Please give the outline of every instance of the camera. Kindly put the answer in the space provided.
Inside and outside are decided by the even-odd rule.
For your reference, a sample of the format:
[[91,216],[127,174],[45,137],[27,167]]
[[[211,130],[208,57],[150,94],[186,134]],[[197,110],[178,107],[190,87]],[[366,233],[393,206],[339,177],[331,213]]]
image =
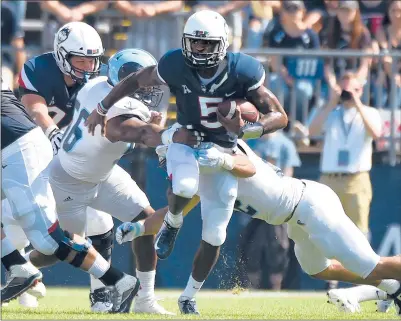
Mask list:
[[340,97],[341,101],[345,101],[350,100],[353,98],[352,93],[346,90],[342,90]]

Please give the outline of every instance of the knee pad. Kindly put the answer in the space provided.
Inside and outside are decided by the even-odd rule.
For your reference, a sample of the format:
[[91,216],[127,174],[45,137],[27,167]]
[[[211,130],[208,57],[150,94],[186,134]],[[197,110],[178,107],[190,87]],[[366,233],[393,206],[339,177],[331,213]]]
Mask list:
[[209,229],[205,229],[202,233],[202,240],[209,244],[213,246],[220,246],[225,242],[226,236],[226,231],[225,229],[211,228]]
[[88,253],[88,251],[92,245],[87,238],[83,244],[79,244],[72,240],[70,234],[66,231],[64,231],[64,236],[58,243],[59,246],[55,253],[54,253],[57,258],[62,261],[65,261],[68,256],[72,252],[76,252],[76,254],[72,261],[68,263],[76,267],[80,267],[85,258]]
[[172,180],[172,188],[173,194],[181,197],[190,199],[196,194],[198,190],[199,180],[199,173],[197,172],[194,173],[191,166],[187,166],[183,164],[178,172],[173,175]]
[[113,242],[113,229],[112,229],[107,232],[103,234],[91,236],[89,238],[91,241],[92,245],[102,256],[106,261],[110,261],[112,256]]

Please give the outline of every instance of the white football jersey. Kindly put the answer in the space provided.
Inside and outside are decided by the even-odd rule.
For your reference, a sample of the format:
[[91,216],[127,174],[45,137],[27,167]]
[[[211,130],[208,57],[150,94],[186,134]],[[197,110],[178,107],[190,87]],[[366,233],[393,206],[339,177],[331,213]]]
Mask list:
[[[112,143],[105,137],[101,136],[100,130],[100,126],[96,127],[95,135],[89,134],[87,128],[83,125],[91,112],[97,108],[97,103],[103,99],[113,88],[107,81],[107,77],[98,77],[88,82],[79,92],[75,104],[74,118],[65,133],[58,155],[61,165],[68,174],[77,179],[88,182],[97,183],[106,179],[109,175],[113,167],[118,161],[129,149],[133,147],[131,143],[119,142]],[[149,121],[151,113],[149,109],[140,101],[129,97],[125,97],[112,106],[107,114],[107,120],[122,115],[135,115],[145,122]]]
[[247,155],[256,167],[256,174],[252,177],[244,179],[239,179],[238,188],[237,201],[236,208],[250,215],[254,218],[262,219],[270,224],[277,225],[282,224],[289,217],[300,200],[304,189],[304,185],[301,180],[295,178],[283,176],[279,168],[270,164],[265,162],[252,151],[242,140],[238,140],[238,145],[244,149]]

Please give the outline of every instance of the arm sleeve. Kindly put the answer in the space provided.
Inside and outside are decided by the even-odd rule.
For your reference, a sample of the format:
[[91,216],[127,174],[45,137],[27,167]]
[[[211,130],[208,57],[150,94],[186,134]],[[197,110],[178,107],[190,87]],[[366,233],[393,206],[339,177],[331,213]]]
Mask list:
[[258,89],[260,86],[264,85],[265,79],[265,71],[263,66],[257,59],[244,54],[241,56],[241,60],[238,67],[238,76],[240,80],[244,85],[245,91],[250,91]]
[[51,91],[51,86],[49,86],[49,82],[41,76],[40,71],[35,66],[34,58],[25,63],[20,73],[19,80],[19,90],[20,96],[27,94],[35,94],[41,96],[45,99],[48,104],[52,98]]

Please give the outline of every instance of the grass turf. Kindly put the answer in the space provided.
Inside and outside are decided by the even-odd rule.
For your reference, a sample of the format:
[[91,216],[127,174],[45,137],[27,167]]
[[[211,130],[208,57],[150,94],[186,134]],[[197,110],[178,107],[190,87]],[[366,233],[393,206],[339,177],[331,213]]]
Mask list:
[[181,292],[175,291],[157,291],[156,295],[163,300],[158,302],[170,311],[177,313],[177,316],[170,317],[141,314],[97,314],[91,313],[89,308],[88,289],[84,288],[48,288],[47,296],[40,300],[40,306],[36,309],[30,309],[19,306],[17,300],[11,301],[7,307],[2,307],[2,320],[19,319],[132,319],[305,319],[362,319],[366,320],[389,319],[397,319],[394,307],[386,314],[375,312],[376,307],[374,302],[367,302],[362,304],[362,313],[352,314],[339,313],[335,306],[327,303],[326,295],[322,292],[250,292],[237,290],[229,291],[201,291],[197,297],[198,308],[202,316],[185,316],[178,313],[177,298]]

